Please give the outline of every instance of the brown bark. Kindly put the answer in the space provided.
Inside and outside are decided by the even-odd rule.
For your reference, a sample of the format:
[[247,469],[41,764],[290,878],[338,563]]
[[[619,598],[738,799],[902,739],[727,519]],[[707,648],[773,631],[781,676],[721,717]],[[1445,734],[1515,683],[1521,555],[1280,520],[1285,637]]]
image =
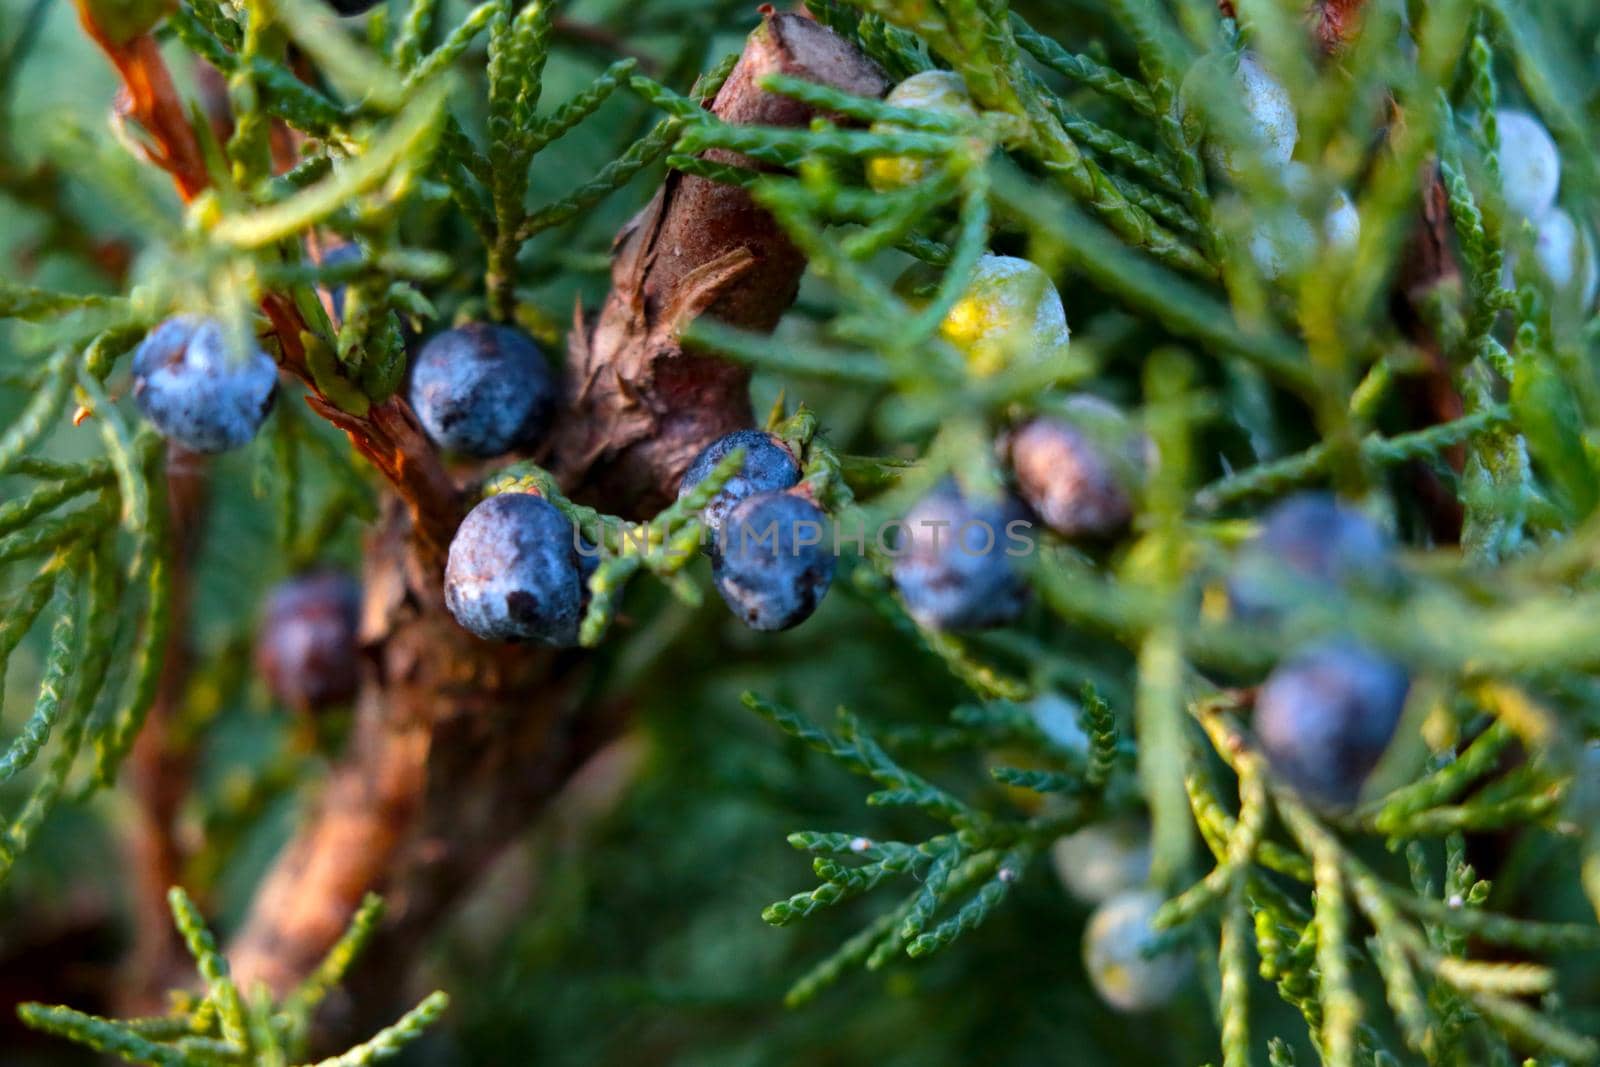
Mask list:
[[[748,369],[684,350],[677,336],[688,322],[703,312],[748,330],[770,330],[794,298],[804,261],[773,219],[741,189],[674,172],[651,202],[619,235],[614,253],[611,291],[592,330],[579,321],[569,342],[574,391],[573,410],[557,431],[556,456],[564,477],[627,514],[650,514],[668,500],[692,457],[711,439],[750,423]],[[868,96],[879,96],[889,88],[880,71],[816,22],[795,15],[773,15],[751,36],[743,55],[709,108],[718,117],[735,124],[801,125],[812,117],[806,105],[760,90],[758,80],[773,72],[799,76]],[[751,161],[725,153],[710,153],[718,161],[754,166]]]
[[[391,914],[355,981],[388,1000],[423,938],[503,848],[626,722],[621,708],[583,706],[577,697],[587,670],[584,654],[485,644],[459,630],[441,604],[438,535],[455,522],[439,520],[442,493],[429,474],[408,495],[412,517],[393,507],[370,548],[363,639],[371,654],[351,742],[314,811],[271,871],[230,954],[239,978],[283,990],[305,976],[342,931],[366,891],[384,892]],[[675,175],[618,239],[611,294],[592,332],[579,322],[571,341],[575,387],[571,410],[560,422],[555,467],[564,484],[616,513],[641,513],[669,497],[688,459],[715,436],[751,422],[745,370],[683,350],[675,335],[692,317],[706,312],[747,329],[770,329],[793,299],[805,262],[772,220],[741,191]],[[759,90],[756,79],[777,70],[875,96],[887,88],[881,74],[840,39],[806,19],[769,13],[711,108],[728,121],[794,125],[810,121],[810,110]],[[314,401],[398,485],[408,476],[403,462],[388,469],[389,441],[415,426],[403,405],[380,406],[359,420]]]

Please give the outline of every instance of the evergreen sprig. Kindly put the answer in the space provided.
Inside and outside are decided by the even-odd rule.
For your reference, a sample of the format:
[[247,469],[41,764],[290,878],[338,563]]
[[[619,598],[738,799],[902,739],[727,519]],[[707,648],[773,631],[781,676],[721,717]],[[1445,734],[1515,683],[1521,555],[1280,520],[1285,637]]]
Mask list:
[[[345,935],[308,981],[276,1005],[253,994],[248,1000],[229,976],[228,966],[192,900],[177,886],[168,894],[174,921],[204,981],[205,994],[183,1009],[162,1017],[119,1020],[96,1016],[63,1006],[24,1003],[17,1008],[19,1018],[28,1026],[120,1058],[129,1063],[177,1067],[212,1067],[219,1062],[284,1067],[302,1058],[311,1013],[332,986],[340,980],[372,932],[382,907],[374,896],[357,913]],[[314,1067],[360,1067],[390,1059],[423,1034],[448,1009],[449,997],[436,991],[374,1037],[336,1056],[317,1061]]]

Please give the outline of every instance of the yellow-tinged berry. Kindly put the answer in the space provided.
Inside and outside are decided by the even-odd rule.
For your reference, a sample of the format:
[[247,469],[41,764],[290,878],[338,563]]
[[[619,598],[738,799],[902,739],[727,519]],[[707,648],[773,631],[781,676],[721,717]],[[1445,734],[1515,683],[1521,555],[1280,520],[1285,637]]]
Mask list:
[[[975,119],[978,114],[961,78],[952,72],[935,70],[912,75],[893,89],[885,99],[886,104],[910,110],[921,110],[954,117]],[[866,174],[871,186],[882,193],[923,182],[935,169],[938,163],[931,159],[901,156],[880,156],[868,161]],[[873,124],[872,132],[889,133],[902,131],[903,127],[896,123],[881,121]]]
[[1038,266],[1021,258],[990,255],[982,258],[964,295],[951,309],[940,326],[943,337],[965,354],[970,369],[979,376],[989,376],[1020,360],[1040,360],[1065,351],[1071,335],[1061,299],[1050,277]]

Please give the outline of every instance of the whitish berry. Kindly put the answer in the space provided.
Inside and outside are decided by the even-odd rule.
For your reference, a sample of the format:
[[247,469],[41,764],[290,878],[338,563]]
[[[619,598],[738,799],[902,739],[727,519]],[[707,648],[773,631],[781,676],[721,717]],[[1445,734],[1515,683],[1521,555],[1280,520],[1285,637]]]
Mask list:
[[423,346],[413,366],[410,400],[429,436],[444,449],[472,457],[485,458],[536,445],[547,427],[558,400],[557,380],[535,342],[520,331],[500,325],[472,323],[437,334]]
[[[1236,180],[1256,158],[1268,168],[1282,168],[1290,162],[1298,139],[1298,123],[1289,94],[1283,86],[1267,72],[1256,56],[1247,52],[1240,55],[1230,80],[1221,79],[1216,65],[1233,62],[1229,55],[1216,55],[1197,64],[1180,89],[1180,107],[1185,126],[1198,134],[1201,118],[1192,100],[1195,93],[1221,90],[1233,95],[1226,102],[1231,114],[1242,108],[1233,125],[1218,124],[1205,139],[1205,155],[1214,170]],[[1213,110],[1224,105],[1222,101],[1207,101]]]
[[[1597,260],[1594,243],[1589,233],[1579,225],[1567,211],[1556,207],[1539,219],[1535,226],[1533,257],[1540,270],[1558,292],[1575,294],[1584,310],[1593,305],[1600,285],[1600,264]],[[1504,282],[1509,289],[1515,286],[1514,274],[1518,257],[1513,248],[1507,253]]]
[[1543,125],[1530,114],[1517,110],[1503,109],[1496,112],[1499,137],[1499,157],[1503,196],[1507,210],[1513,218],[1540,219],[1555,205],[1561,177],[1561,162],[1557,146]]
[[334,570],[318,570],[301,575],[279,584],[270,596],[256,643],[256,664],[275,700],[303,712],[348,702],[354,697],[359,679],[358,627],[361,597],[360,585],[350,575]]
[[[1249,246],[1250,254],[1265,278],[1275,281],[1305,266],[1318,248],[1318,234],[1306,215],[1295,206],[1287,212],[1261,219],[1251,236]],[[1333,249],[1350,249],[1359,240],[1360,216],[1351,198],[1342,190],[1335,190],[1322,215],[1321,238]],[[1301,206],[1313,190],[1312,172],[1302,164],[1291,161],[1283,167],[1284,188],[1294,204]]]
[[1290,214],[1276,220],[1264,223],[1251,234],[1249,244],[1250,255],[1264,278],[1270,281],[1277,281],[1303,266],[1315,246],[1315,234],[1310,224],[1298,214]]
[[1086,903],[1102,903],[1122,892],[1144,885],[1149,878],[1151,859],[1148,835],[1141,823],[1134,820],[1121,820],[1090,825],[1057,841],[1051,848],[1052,864],[1063,886],[1076,898]]
[[529,493],[504,493],[481,501],[464,519],[450,545],[445,577],[445,600],[453,616],[467,630],[484,639],[503,641],[531,640],[562,647],[576,645],[584,600],[583,571],[574,530],[566,516],[548,501]]
[[1054,692],[1045,692],[1037,696],[1026,705],[1036,725],[1051,743],[1060,748],[1085,756],[1089,749],[1089,738],[1082,725],[1082,709],[1077,703]]
[[1337,190],[1324,218],[1324,234],[1329,244],[1336,249],[1351,249],[1358,243],[1361,230],[1361,220],[1359,212],[1349,194],[1342,190]]
[[[914,74],[892,89],[885,99],[885,103],[901,108],[965,119],[975,119],[977,114],[963,80],[954,72],[934,70]],[[935,170],[936,162],[927,158],[885,156],[872,158],[867,164],[867,176],[871,186],[880,191],[889,191],[915,184],[925,179]],[[898,132],[904,128],[893,122],[877,122],[872,125],[873,133]]]
[[714,441],[698,454],[683,475],[678,493],[680,499],[701,483],[734,449],[744,449],[744,458],[739,469],[705,507],[702,514],[707,527],[714,533],[721,530],[728,512],[740,501],[757,493],[783,491],[797,484],[801,475],[800,466],[787,446],[773,434],[761,430],[747,429],[727,434]]
[[1400,721],[1409,687],[1407,672],[1400,665],[1349,642],[1334,642],[1310,648],[1280,665],[1260,688],[1252,727],[1272,769],[1310,801],[1326,807],[1348,807],[1358,799],[1363,783],[1382,757]]
[[1393,581],[1395,569],[1389,536],[1361,512],[1341,504],[1330,494],[1309,492],[1294,495],[1273,508],[1266,517],[1259,535],[1240,552],[1228,580],[1229,600],[1236,617],[1262,621],[1308,597],[1319,596],[1353,585],[1380,591]]
[[780,492],[761,492],[743,499],[729,510],[712,566],[716,587],[731,610],[750,628],[761,631],[780,631],[799,625],[815,611],[831,585],[835,564],[825,516],[810,500]]
[[230,351],[223,326],[214,320],[180,314],[161,323],[140,344],[133,358],[133,395],[141,411],[164,436],[196,452],[217,453],[242,446],[254,438],[271,407],[276,391],[276,367],[272,360],[253,345],[245,351]]
[[1129,524],[1134,506],[1130,488],[1142,464],[1145,441],[1136,434],[1118,410],[1097,398],[1085,395],[1069,400],[1071,420],[1041,416],[1029,422],[1010,435],[1009,456],[1020,496],[1052,530],[1066,538],[1103,538],[1117,534]]
[[1117,1010],[1128,1012],[1146,1011],[1163,1005],[1174,997],[1190,977],[1191,960],[1173,950],[1147,958],[1144,952],[1154,946],[1158,936],[1151,923],[1163,900],[1158,894],[1147,890],[1131,890],[1116,895],[1097,908],[1086,927],[1083,944],[1084,966],[1099,996]]
[[940,629],[974,629],[1004,625],[1018,617],[1026,603],[1027,588],[1018,571],[1016,558],[1030,551],[1029,524],[1016,500],[985,501],[966,498],[952,483],[946,482],[923,498],[906,514],[893,568],[894,581],[912,616],[924,625]]
[[965,355],[970,368],[978,375],[990,375],[1013,363],[1039,360],[1064,351],[1069,344],[1070,332],[1061,298],[1049,276],[1033,262],[1015,257],[987,255],[981,258],[966,290],[941,323],[941,334]]

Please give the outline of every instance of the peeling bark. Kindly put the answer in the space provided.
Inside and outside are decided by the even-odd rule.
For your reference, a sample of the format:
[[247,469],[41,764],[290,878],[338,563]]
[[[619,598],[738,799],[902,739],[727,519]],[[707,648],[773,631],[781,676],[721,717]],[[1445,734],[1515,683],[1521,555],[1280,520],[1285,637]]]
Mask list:
[[[710,440],[751,423],[747,368],[686,351],[678,338],[684,325],[703,313],[745,330],[770,331],[793,300],[805,265],[803,257],[773,219],[742,189],[676,173],[669,175],[654,199],[619,235],[614,253],[611,292],[591,330],[579,316],[569,343],[574,393],[571,413],[558,427],[556,463],[565,480],[624,515],[648,515],[670,500],[687,464]],[[797,76],[866,96],[882,96],[889,84],[875,66],[830,31],[799,15],[770,15],[755,33],[709,110],[728,123],[801,126],[813,117],[807,105],[760,90],[758,80],[774,72]],[[729,153],[712,152],[713,160],[760,169],[752,160]]]
[[[340,935],[366,891],[381,891],[390,905],[389,917],[352,981],[369,996],[359,1010],[383,1014],[426,935],[579,769],[625,728],[625,709],[585,705],[580,698],[590,661],[584,653],[482,643],[457,627],[441,603],[442,551],[460,504],[424,469],[405,495],[409,511],[393,501],[369,548],[363,642],[369,655],[352,739],[309,818],[271,870],[230,953],[239,980],[285,990],[304,977]],[[772,220],[741,190],[675,174],[617,240],[611,293],[592,331],[579,322],[571,339],[574,391],[554,449],[556,473],[572,491],[618,514],[644,514],[672,496],[684,467],[705,442],[751,422],[747,370],[683,350],[676,334],[695,316],[708,313],[746,329],[770,330],[794,298],[805,261]],[[811,109],[758,89],[757,79],[776,70],[873,96],[887,90],[882,74],[841,39],[806,18],[768,14],[711,109],[729,122],[799,125],[811,120]],[[396,485],[406,485],[405,448],[392,448],[415,422],[401,403],[377,407],[360,419],[314,401]]]

